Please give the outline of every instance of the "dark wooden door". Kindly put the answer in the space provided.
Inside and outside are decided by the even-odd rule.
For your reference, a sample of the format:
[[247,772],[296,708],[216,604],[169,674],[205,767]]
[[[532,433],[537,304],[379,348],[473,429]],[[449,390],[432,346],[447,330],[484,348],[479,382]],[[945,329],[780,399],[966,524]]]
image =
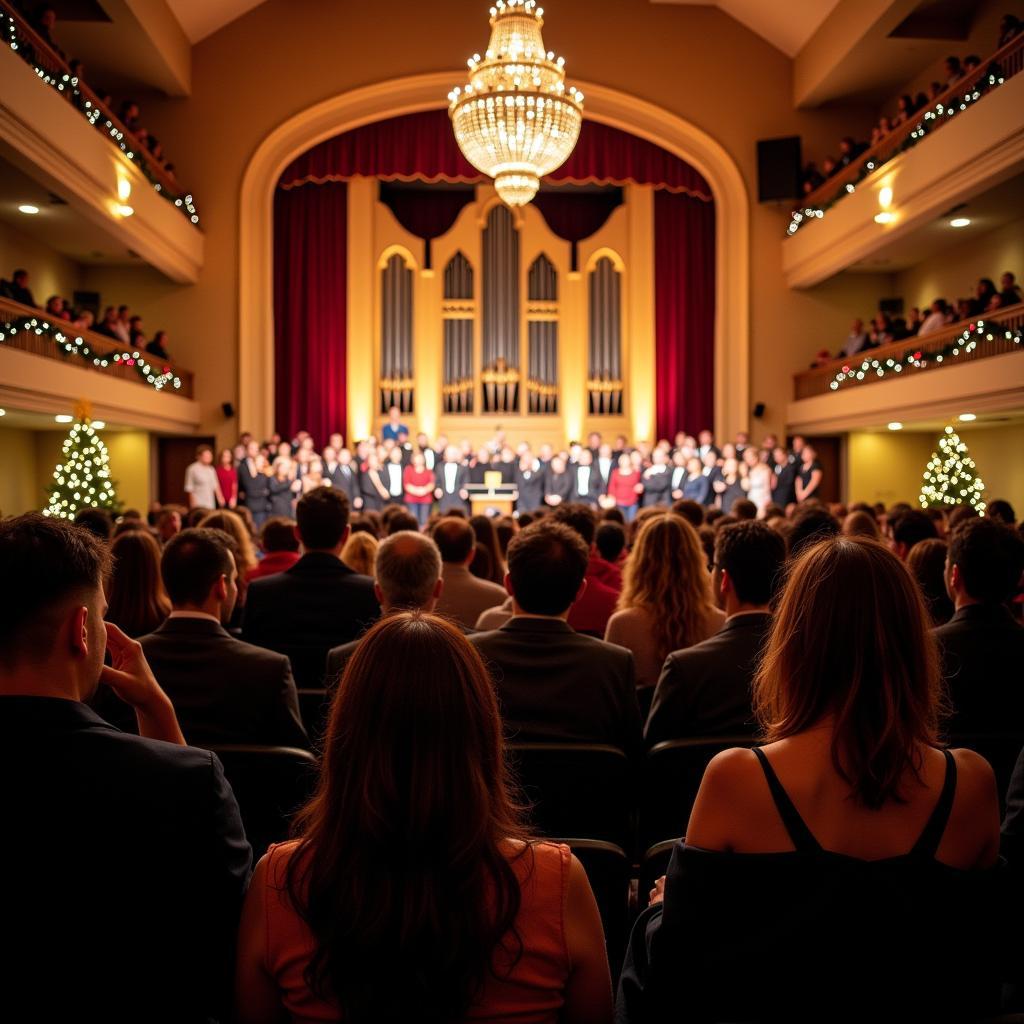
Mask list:
[[195,460],[197,447],[202,444],[208,444],[213,448],[216,438],[211,437],[158,437],[158,499],[161,504],[180,504],[188,507],[187,496],[184,490],[185,469]]

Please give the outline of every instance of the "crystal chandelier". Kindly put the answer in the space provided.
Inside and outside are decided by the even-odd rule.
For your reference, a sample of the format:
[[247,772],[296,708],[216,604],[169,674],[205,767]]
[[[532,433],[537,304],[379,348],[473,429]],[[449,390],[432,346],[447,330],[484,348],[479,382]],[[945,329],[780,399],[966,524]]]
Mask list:
[[564,59],[545,49],[542,37],[543,11],[534,0],[499,0],[490,10],[491,37],[483,59],[476,53],[468,62],[470,79],[465,89],[455,88],[449,95],[449,111],[458,145],[470,164],[494,179],[497,194],[511,207],[530,203],[539,189],[539,179],[564,163],[576,145],[582,121],[583,94],[574,87],[565,88]]

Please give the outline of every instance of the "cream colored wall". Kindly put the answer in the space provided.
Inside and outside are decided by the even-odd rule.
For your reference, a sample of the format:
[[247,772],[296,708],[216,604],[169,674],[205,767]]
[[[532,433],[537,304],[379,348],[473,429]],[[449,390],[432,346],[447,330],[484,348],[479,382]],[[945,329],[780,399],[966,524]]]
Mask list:
[[78,264],[6,222],[0,221],[0,277],[9,278],[14,269],[23,268],[29,272],[29,287],[37,303],[43,305],[51,295],[59,295],[70,301],[75,290],[81,287],[81,269]]
[[[235,399],[237,371],[237,217],[239,184],[249,157],[269,131],[297,112],[348,89],[400,75],[463,67],[466,55],[480,50],[487,38],[487,5],[480,0],[452,0],[444,5],[442,26],[437,13],[409,0],[393,0],[384,19],[378,5],[327,5],[309,0],[270,0],[196,46],[193,55],[193,96],[186,100],[146,99],[147,117],[175,161],[179,178],[195,192],[206,237],[206,265],[198,285],[152,298],[149,313],[168,329],[184,365],[195,368],[205,430],[216,431],[220,442],[229,441],[240,425],[222,420],[220,402]],[[792,108],[792,62],[764,41],[717,10],[706,7],[618,3],[614,0],[563,0],[547,14],[547,44],[566,56],[570,74],[648,99],[695,124],[719,140],[739,166],[751,196],[756,196],[756,139],[801,133],[808,152],[827,149],[840,134],[868,131],[874,112],[863,106],[796,113]],[[778,249],[786,221],[785,204],[752,207],[752,379],[770,408],[764,427],[781,431],[792,369],[806,362],[818,347],[821,333],[832,334],[849,320],[850,301],[842,286],[811,300],[784,290]],[[131,290],[146,283],[132,278],[126,282],[126,301],[139,305]],[[727,67],[743,67],[742,76],[724,73]],[[828,322],[815,324],[810,319],[825,312]]]
[[894,275],[894,293],[903,297],[907,309],[915,306],[922,308],[941,296],[954,305],[959,297],[972,297],[978,278],[990,277],[998,288],[1000,275],[1007,270],[1016,273],[1018,282],[1024,279],[1024,217],[998,228],[972,238],[953,248],[944,250],[913,268]]
[[37,485],[35,435],[33,431],[23,429],[0,427],[0,452],[3,458],[4,470],[0,475],[0,517],[19,514],[42,507],[44,495]]
[[[916,504],[924,469],[932,453],[937,449],[940,432],[850,432],[847,445],[845,498],[850,501],[884,502],[889,505],[900,500]],[[1011,501],[1020,514],[1024,512],[1024,460],[1017,454],[1024,450],[1024,423],[996,427],[960,426],[957,431],[967,446],[985,486],[985,501],[1001,498]]]

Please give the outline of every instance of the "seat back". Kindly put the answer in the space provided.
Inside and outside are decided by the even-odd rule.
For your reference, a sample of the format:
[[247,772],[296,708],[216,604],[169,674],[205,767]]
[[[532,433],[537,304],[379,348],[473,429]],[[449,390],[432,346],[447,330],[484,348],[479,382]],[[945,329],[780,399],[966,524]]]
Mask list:
[[332,692],[325,689],[313,689],[301,688],[297,690],[301,717],[311,743],[316,747],[323,738],[330,706]]
[[623,751],[609,745],[589,744],[522,743],[509,745],[513,771],[531,807],[531,820],[536,829],[546,836],[567,836],[606,841],[628,850],[632,849],[635,816],[631,767]]
[[222,761],[225,775],[236,796],[247,835],[256,858],[261,856],[270,844],[287,839],[292,816],[307,800],[316,784],[318,767],[316,759],[307,751],[296,748],[234,744],[209,747]]
[[699,737],[667,741],[657,744],[649,751],[645,767],[640,814],[641,849],[646,849],[655,844],[680,837],[685,833],[690,813],[706,767],[714,756],[724,750],[735,747],[753,747],[757,741],[747,733],[712,737]]

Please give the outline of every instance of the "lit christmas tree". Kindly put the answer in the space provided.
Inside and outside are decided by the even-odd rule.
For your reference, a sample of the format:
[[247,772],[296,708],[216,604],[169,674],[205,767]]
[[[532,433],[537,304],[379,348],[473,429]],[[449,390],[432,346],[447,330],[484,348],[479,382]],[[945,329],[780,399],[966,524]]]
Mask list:
[[97,507],[116,511],[120,506],[108,467],[109,458],[107,449],[91,421],[88,408],[83,406],[76,410],[79,419],[72,427],[63,445],[62,461],[55,467],[48,506],[44,511],[45,515],[71,519],[82,508]]
[[939,450],[933,453],[923,475],[923,483],[919,497],[922,508],[954,506],[968,504],[984,515],[986,505],[982,498],[984,487],[983,481],[976,474],[976,465],[969,455],[967,446],[951,426],[947,426],[939,441]]

